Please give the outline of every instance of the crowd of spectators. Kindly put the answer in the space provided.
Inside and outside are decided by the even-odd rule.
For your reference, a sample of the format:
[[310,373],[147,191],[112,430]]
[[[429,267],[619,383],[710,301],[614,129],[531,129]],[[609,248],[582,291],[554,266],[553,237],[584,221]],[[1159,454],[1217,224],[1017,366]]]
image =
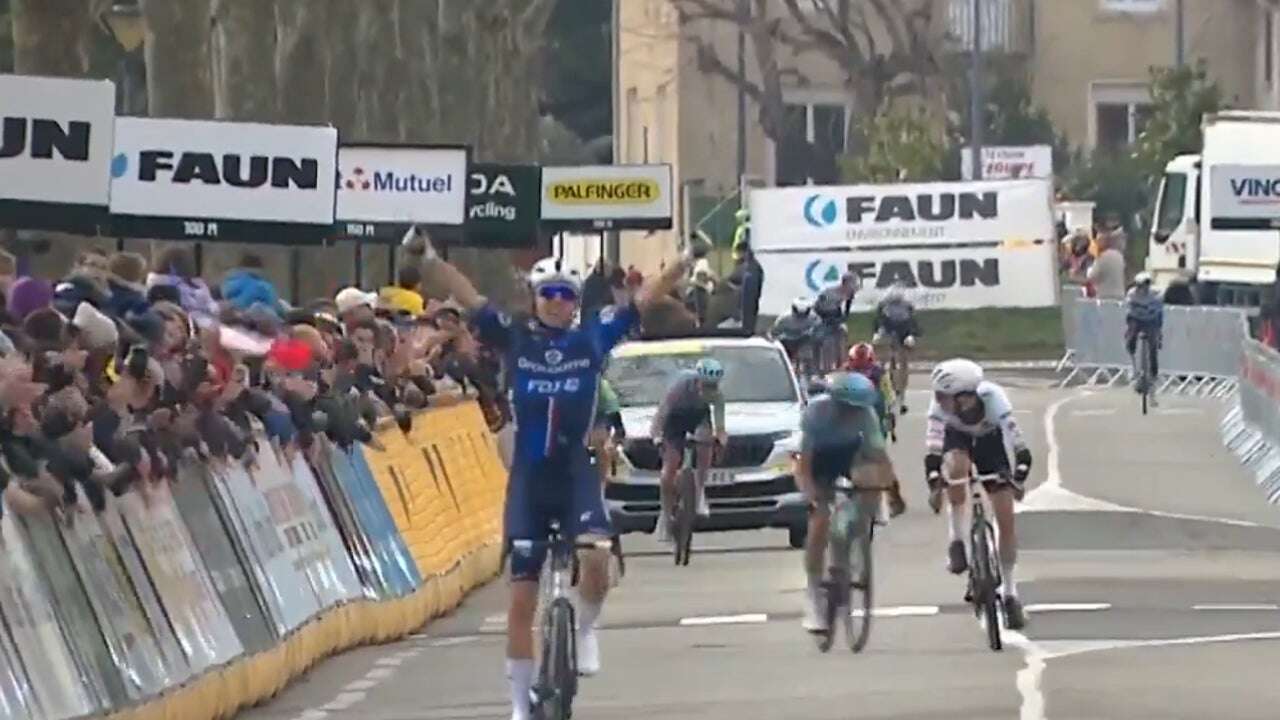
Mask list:
[[[194,257],[185,246],[171,246],[150,261],[138,253],[87,251],[58,282],[17,275],[15,257],[0,250],[0,488],[8,508],[20,513],[58,509],[69,522],[82,495],[95,510],[103,506],[106,495],[173,479],[180,462],[252,463],[261,452],[310,453],[321,433],[341,446],[374,441],[376,424],[393,419],[407,430],[414,410],[428,405],[435,394],[472,390],[495,431],[508,421],[498,358],[475,341],[461,309],[451,301],[424,298],[417,266],[402,267],[395,283],[371,293],[352,286],[299,307],[287,304],[264,274],[262,259],[250,253],[219,283],[212,286],[196,275]],[[255,439],[265,436],[273,442],[266,448]]]

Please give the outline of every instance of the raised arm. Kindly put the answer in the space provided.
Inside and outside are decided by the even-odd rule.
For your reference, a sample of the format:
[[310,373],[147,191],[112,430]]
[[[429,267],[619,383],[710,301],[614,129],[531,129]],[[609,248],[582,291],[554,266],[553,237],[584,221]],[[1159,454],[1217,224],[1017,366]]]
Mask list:
[[488,300],[477,291],[471,281],[450,263],[440,258],[428,237],[415,227],[407,232],[402,242],[402,246],[406,259],[420,264],[424,277],[442,287],[448,295],[453,296],[465,309],[473,311],[485,306]]

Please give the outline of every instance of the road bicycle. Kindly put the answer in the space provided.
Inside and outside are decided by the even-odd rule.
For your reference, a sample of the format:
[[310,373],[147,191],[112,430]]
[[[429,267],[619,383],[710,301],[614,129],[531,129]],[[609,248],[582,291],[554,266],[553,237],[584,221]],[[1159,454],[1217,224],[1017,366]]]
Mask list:
[[693,433],[686,433],[681,467],[676,476],[676,494],[673,500],[672,525],[673,553],[675,566],[688,566],[691,556],[691,544],[697,517],[698,495],[696,481],[696,451],[698,444],[693,437]]
[[1136,371],[1134,381],[1135,389],[1140,394],[1141,410],[1143,415],[1147,415],[1154,391],[1155,384],[1153,374],[1151,351],[1151,341],[1148,333],[1145,329],[1137,330],[1135,347],[1136,359]]
[[572,704],[578,689],[578,672],[575,635],[576,611],[567,593],[576,576],[576,550],[611,549],[610,540],[586,542],[570,540],[561,534],[558,522],[552,521],[547,540],[512,540],[512,549],[530,552],[535,548],[547,548],[551,551],[542,576],[539,604],[542,609],[540,624],[540,661],[530,700],[534,718],[541,720],[567,720],[572,717]]
[[863,651],[870,636],[873,600],[873,561],[872,546],[876,524],[881,524],[879,513],[882,489],[858,489],[848,478],[840,477],[835,481],[828,533],[827,566],[822,585],[825,610],[826,630],[813,633],[818,649],[825,653],[832,647],[838,624],[843,624],[850,649],[855,653]]
[[1003,476],[998,474],[980,475],[974,474],[970,476],[969,495],[971,522],[969,533],[970,552],[966,601],[972,604],[975,615],[985,624],[989,646],[992,651],[1000,651],[1003,647],[1001,632],[1004,611],[1000,590],[1002,579],[999,551],[993,522],[994,512],[985,486],[985,482],[1003,480]]

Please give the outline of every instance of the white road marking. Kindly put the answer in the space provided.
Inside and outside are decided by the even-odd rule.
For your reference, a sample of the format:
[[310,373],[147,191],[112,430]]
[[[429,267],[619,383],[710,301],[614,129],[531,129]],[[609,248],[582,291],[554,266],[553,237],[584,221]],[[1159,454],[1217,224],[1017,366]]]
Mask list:
[[378,659],[375,663],[376,666],[387,667],[397,667],[403,663],[403,658],[396,656],[389,656]]
[[1198,611],[1280,611],[1280,605],[1263,603],[1257,603],[1253,604],[1245,603],[1240,604],[1201,604],[1193,605],[1192,609]]
[[734,624],[751,624],[766,623],[769,615],[762,613],[732,615],[692,617],[682,618],[679,622],[679,626],[704,626]]
[[327,711],[317,708],[311,708],[304,711],[293,719],[296,720],[321,720],[328,715]]
[[378,684],[379,681],[367,679],[361,679],[350,682],[344,687],[344,691],[353,691],[368,690],[374,687]]
[[[935,605],[927,606],[912,606],[878,607],[872,608],[872,617],[924,617],[938,615],[941,611],[940,607]],[[856,609],[851,612],[851,617],[862,617],[863,613],[862,609]]]
[[391,667],[375,667],[368,672],[365,677],[369,679],[384,680],[395,674],[395,668]]
[[1061,468],[1061,449],[1056,430],[1057,415],[1061,407],[1072,400],[1091,396],[1095,392],[1086,390],[1060,399],[1049,405],[1045,410],[1043,424],[1048,451],[1046,461],[1046,481],[1027,492],[1022,503],[1015,507],[1015,512],[1081,511],[1138,513],[1162,518],[1216,523],[1239,527],[1265,527],[1257,523],[1235,519],[1176,513],[1138,508],[1121,505],[1079,494],[1063,487]]
[[1159,415],[1200,415],[1204,414],[1204,410],[1199,408],[1159,408],[1154,411],[1154,414]]
[[1071,415],[1076,416],[1105,416],[1117,414],[1117,408],[1096,408],[1094,409],[1079,409],[1071,411]]
[[448,647],[461,645],[471,643],[480,639],[480,636],[474,635],[464,636],[431,640],[426,644],[430,647]]
[[1026,612],[1031,613],[1064,612],[1092,612],[1108,610],[1112,608],[1111,603],[1040,603],[1027,605],[1023,608]]
[[326,711],[336,711],[345,710],[349,708],[353,705],[365,699],[366,693],[362,691],[353,691],[349,692],[341,692],[332,700],[327,704],[319,708]]

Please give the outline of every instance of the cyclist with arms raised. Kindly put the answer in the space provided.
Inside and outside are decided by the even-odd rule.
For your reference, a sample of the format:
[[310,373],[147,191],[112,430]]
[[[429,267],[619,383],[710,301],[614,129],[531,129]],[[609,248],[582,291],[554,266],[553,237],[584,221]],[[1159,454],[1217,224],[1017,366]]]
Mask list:
[[[1002,580],[1001,592],[1009,627],[1016,630],[1026,624],[1014,577],[1017,551],[1013,509],[1015,498],[1019,500],[1033,459],[1021,431],[1014,419],[1012,406],[1004,389],[985,378],[982,367],[967,359],[953,359],[937,364],[930,378],[934,395],[927,418],[925,469],[931,493],[930,502],[936,510],[945,484],[948,497],[948,570],[954,574],[963,574],[968,568],[964,539],[968,530],[967,501],[971,473],[995,478],[985,482],[996,519]],[[1014,449],[1016,467],[1010,467],[1008,446]]]
[[858,288],[858,276],[850,272],[846,272],[838,285],[823,290],[814,301],[813,310],[821,323],[822,332],[818,344],[819,350],[834,338],[838,339],[837,353],[832,357],[822,357],[820,351],[820,361],[830,362],[833,367],[822,367],[823,371],[833,370],[842,360],[846,351],[847,333],[845,322],[851,310],[853,300]]
[[[834,373],[826,381],[826,392],[809,403],[802,416],[799,458],[795,468],[796,482],[809,499],[810,511],[804,558],[804,565],[808,580],[803,627],[810,632],[826,631],[822,583],[825,567],[831,504],[836,479],[847,476],[859,490],[888,490],[898,483],[875,410],[879,395],[869,379],[859,373]],[[877,493],[872,496],[860,493],[859,511],[874,512],[879,506]]]
[[[895,282],[876,305],[872,343],[879,344],[888,339],[896,356],[897,363],[890,369],[892,382],[897,393],[902,394],[900,399],[905,400],[905,393],[909,379],[909,356],[916,343],[916,338],[919,334],[919,328],[915,316],[915,308],[907,296],[902,282]],[[903,414],[908,410],[904,403],[900,407]]]
[[671,523],[674,506],[676,476],[682,465],[687,435],[692,434],[695,445],[695,483],[697,490],[697,515],[708,517],[710,512],[705,493],[705,480],[712,461],[712,441],[724,447],[727,441],[724,401],[720,386],[724,373],[721,363],[712,357],[699,359],[692,369],[680,372],[667,391],[652,421],[650,432],[653,442],[662,451],[661,488],[661,513],[657,529],[659,542],[668,542],[671,538]]
[[[691,266],[691,255],[669,265],[661,275],[641,288],[634,303],[623,307],[607,306],[575,323],[582,284],[580,274],[551,257],[535,263],[530,275],[534,301],[532,317],[514,319],[488,302],[456,268],[439,258],[427,237],[411,230],[403,243],[410,260],[421,260],[424,276],[471,310],[483,341],[507,351],[517,428],[506,501],[505,534],[511,553],[511,586],[507,639],[507,674],[510,684],[513,720],[528,720],[534,672],[532,625],[538,599],[538,582],[547,551],[545,544],[517,545],[514,540],[544,541],[553,519],[567,538],[602,541],[612,535],[598,474],[591,467],[586,440],[594,418],[599,378],[608,353],[638,322],[641,312],[666,295]],[[601,664],[594,626],[609,586],[608,551],[594,550],[582,554],[577,615],[577,654],[579,671],[586,675],[597,673]]]
[[[1152,276],[1144,271],[1135,276],[1133,285],[1126,294],[1125,304],[1126,310],[1126,328],[1125,337],[1126,349],[1133,363],[1135,378],[1140,374],[1136,356],[1138,336],[1140,332],[1146,332],[1148,340],[1147,346],[1150,359],[1151,375],[1147,382],[1153,382],[1159,373],[1158,354],[1161,341],[1163,318],[1163,302],[1160,296],[1152,290]],[[1153,392],[1150,397],[1151,405],[1156,406],[1156,397]]]

